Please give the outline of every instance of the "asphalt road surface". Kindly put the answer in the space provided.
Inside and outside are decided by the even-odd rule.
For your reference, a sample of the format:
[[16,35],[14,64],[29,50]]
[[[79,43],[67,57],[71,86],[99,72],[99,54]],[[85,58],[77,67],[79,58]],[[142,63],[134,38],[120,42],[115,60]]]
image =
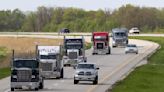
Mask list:
[[[74,85],[73,82],[73,78],[74,72],[75,70],[71,67],[65,67],[64,70],[64,79],[58,79],[60,80],[55,79],[51,79],[47,80],[44,81],[44,86],[45,86],[43,90],[39,90],[39,92],[104,92],[110,87],[117,81],[121,79],[126,75],[139,63],[144,59],[158,47],[158,44],[153,43],[148,41],[136,40],[130,40],[130,43],[136,43],[139,49],[139,54],[125,54],[124,50],[125,49],[121,47],[117,48],[112,48],[112,50],[111,55],[92,55],[92,49],[86,51],[86,55],[88,59],[88,62],[94,63],[98,65],[100,69],[99,71],[99,75],[98,84],[96,85],[92,85],[92,82],[79,82],[79,84]],[[10,92],[10,77],[8,77],[1,80],[0,81],[0,92]],[[22,90],[16,90],[19,92],[22,92]],[[28,92],[32,92],[34,91],[26,91]],[[23,91],[27,92],[25,91],[27,90],[23,90]]]

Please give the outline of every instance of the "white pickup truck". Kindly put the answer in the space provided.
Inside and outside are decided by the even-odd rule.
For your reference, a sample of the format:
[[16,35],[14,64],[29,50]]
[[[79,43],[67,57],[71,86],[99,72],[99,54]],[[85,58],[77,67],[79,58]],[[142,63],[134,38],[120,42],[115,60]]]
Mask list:
[[76,84],[80,81],[93,81],[93,84],[97,84],[98,82],[98,71],[99,67],[98,69],[95,64],[85,63],[79,63],[75,69],[76,69],[74,77],[74,84]]

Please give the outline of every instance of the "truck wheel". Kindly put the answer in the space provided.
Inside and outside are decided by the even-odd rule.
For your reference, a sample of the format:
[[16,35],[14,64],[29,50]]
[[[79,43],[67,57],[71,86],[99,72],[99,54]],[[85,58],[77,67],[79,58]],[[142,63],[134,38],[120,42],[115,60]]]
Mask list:
[[109,49],[107,54],[111,54],[111,50]]
[[11,88],[11,91],[14,91],[14,88]]
[[35,88],[35,91],[38,91],[39,89],[40,88]]
[[44,85],[43,80],[39,85],[39,89],[43,89],[44,87]]
[[64,78],[64,72],[63,67],[60,74],[60,78]]
[[98,76],[96,76],[95,80],[93,82],[94,86],[96,84],[98,84]]
[[78,84],[79,81],[74,79],[74,84]]
[[117,46],[112,46],[114,48]]
[[92,53],[92,55],[95,55],[95,53]]

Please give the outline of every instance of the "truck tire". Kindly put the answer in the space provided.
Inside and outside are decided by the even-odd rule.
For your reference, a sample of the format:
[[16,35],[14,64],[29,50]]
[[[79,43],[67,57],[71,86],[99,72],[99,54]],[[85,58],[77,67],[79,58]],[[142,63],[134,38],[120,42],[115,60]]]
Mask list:
[[64,78],[64,72],[63,67],[60,74],[60,78]]
[[114,48],[117,46],[112,46]]
[[108,52],[107,54],[111,54],[111,49],[109,47]]
[[96,76],[95,80],[93,82],[94,86],[96,84],[98,84],[98,76]]
[[79,81],[74,79],[74,84],[78,84]]
[[14,88],[11,88],[11,91],[14,91]]
[[36,89],[35,87],[35,91],[38,91],[39,90],[38,86]]
[[44,87],[44,85],[43,80],[39,85],[39,89],[43,89]]

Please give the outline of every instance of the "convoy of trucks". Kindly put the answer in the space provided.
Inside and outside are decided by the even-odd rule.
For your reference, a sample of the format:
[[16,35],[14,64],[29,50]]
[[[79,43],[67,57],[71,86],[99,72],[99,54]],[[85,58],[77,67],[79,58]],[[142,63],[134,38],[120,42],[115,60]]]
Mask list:
[[91,37],[93,46],[93,52],[92,53],[93,55],[98,54],[111,54],[111,49],[109,45],[109,33],[107,32],[93,32],[92,35],[92,39]]
[[[77,82],[84,79],[80,79],[81,77],[88,78],[83,80],[93,81],[93,85],[98,83],[98,77],[97,68],[93,67],[94,76],[91,80],[89,76],[93,77],[91,76],[93,72],[87,72],[81,76],[81,73],[83,73],[83,71],[87,71],[86,68],[90,69],[90,67],[85,68],[85,67],[90,64],[87,64],[87,59],[85,55],[85,42],[83,36],[81,37],[75,38],[66,38],[64,35],[64,42],[63,46],[36,46],[36,57],[34,58],[15,58],[14,52],[13,50],[13,55],[11,65],[11,91],[13,91],[16,89],[26,88],[38,90],[43,89],[44,85],[44,78],[63,78],[64,76],[64,66],[68,65],[70,66],[74,66],[75,69],[77,69],[77,75],[76,73],[74,80],[74,84],[75,84],[79,83]],[[109,43],[110,39],[109,34],[108,32],[93,32],[91,37],[92,41],[93,49],[92,53],[93,55],[98,54],[111,54],[111,48]],[[128,33],[127,29],[123,28],[116,28],[112,30],[112,45],[113,47],[120,46],[124,46],[129,43],[128,42]],[[82,64],[83,68],[84,67],[82,72],[78,72],[80,71],[78,69],[82,68],[78,66]],[[94,66],[96,65],[92,65],[90,66]]]
[[64,66],[68,66],[66,65],[72,66],[76,66],[78,63],[83,62],[87,62],[87,58],[85,56],[85,42],[83,37],[73,38],[66,38],[64,35],[64,45],[63,43],[64,47],[64,57],[63,55]]
[[64,74],[63,61],[62,63],[63,53],[62,46],[37,46],[39,61],[41,71],[41,75],[45,78],[63,78]]
[[125,28],[115,28],[113,29],[112,30],[112,45],[113,47],[122,46],[126,46],[128,43],[128,30]]

